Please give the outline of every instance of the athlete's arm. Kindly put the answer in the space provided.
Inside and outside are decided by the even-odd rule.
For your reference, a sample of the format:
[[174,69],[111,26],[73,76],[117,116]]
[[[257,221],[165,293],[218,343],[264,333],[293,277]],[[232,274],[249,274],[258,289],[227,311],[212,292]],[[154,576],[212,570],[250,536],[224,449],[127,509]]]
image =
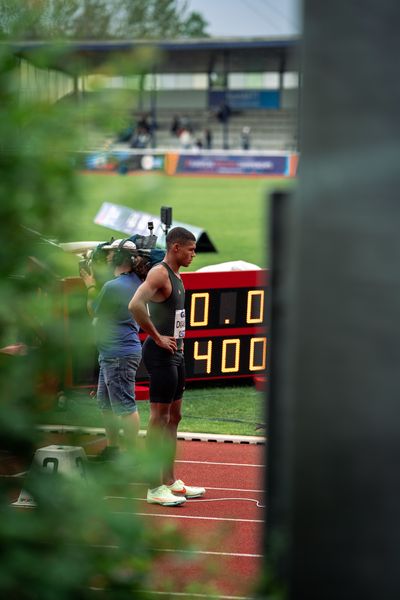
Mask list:
[[154,267],[148,274],[145,281],[139,287],[129,303],[128,307],[134,318],[141,328],[152,337],[156,344],[172,353],[176,351],[177,347],[176,341],[174,337],[161,335],[156,328],[150,318],[147,308],[147,303],[152,300],[162,300],[165,295],[165,291],[168,285],[169,279],[168,274],[165,268],[161,266],[159,267]]

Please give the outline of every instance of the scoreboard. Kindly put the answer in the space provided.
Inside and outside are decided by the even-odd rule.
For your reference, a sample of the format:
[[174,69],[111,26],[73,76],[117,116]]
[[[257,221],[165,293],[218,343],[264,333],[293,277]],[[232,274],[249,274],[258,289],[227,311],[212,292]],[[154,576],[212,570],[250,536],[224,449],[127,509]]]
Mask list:
[[[255,375],[265,373],[267,358],[268,337],[266,313],[269,278],[269,272],[265,270],[247,271],[207,272],[181,273],[185,288],[186,332],[184,343],[185,364],[187,381],[212,381],[251,378]],[[94,366],[87,368],[82,365],[82,356],[77,353],[72,313],[76,316],[79,306],[82,314],[78,335],[87,339],[92,336],[91,322],[86,313],[86,290],[81,279],[77,276],[62,280],[63,305],[66,357],[64,384],[67,388],[95,386],[97,379],[97,354],[94,344],[91,350],[93,355],[88,362]],[[148,380],[148,374],[142,362],[138,370],[136,380],[140,383]],[[141,340],[145,340],[146,334],[140,333]],[[87,326],[87,332],[82,329]]]
[[265,371],[267,350],[266,311],[266,295],[268,287],[268,271],[247,271],[183,273],[182,277],[186,291],[186,332],[184,344],[185,360],[188,381],[245,378]]

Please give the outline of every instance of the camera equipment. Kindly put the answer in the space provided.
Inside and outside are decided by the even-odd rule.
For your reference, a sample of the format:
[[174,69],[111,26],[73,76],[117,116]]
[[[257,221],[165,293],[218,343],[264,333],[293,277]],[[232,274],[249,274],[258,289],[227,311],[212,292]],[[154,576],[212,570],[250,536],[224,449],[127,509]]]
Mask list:
[[83,270],[87,273],[93,275],[95,279],[97,288],[100,289],[106,281],[112,279],[113,275],[112,270],[107,262],[107,253],[106,247],[113,243],[114,238],[111,238],[110,242],[103,242],[97,245],[94,249],[87,253],[85,257],[79,261],[79,273]]
[[165,234],[167,234],[170,227],[171,227],[172,221],[172,207],[161,206],[160,216],[161,222],[164,226],[164,230]]
[[85,272],[90,275],[91,274],[90,263],[89,265],[89,260],[88,258],[84,258],[80,260],[79,261],[78,265],[79,273],[80,273],[82,269]]
[[132,241],[136,244],[137,249],[151,249],[156,248],[157,236],[152,234],[154,227],[153,222],[149,220],[148,224],[148,228],[151,233],[147,236],[142,235],[138,234],[135,234],[129,238]]
[[148,221],[148,227],[150,234],[149,236],[142,236],[137,234],[129,238],[136,243],[137,249],[136,253],[140,260],[146,274],[151,267],[162,261],[165,253],[163,250],[156,248],[157,236],[153,234],[154,225],[152,221]]
[[91,257],[91,261],[93,265],[102,264],[106,263],[107,252],[105,249],[106,246],[113,243],[114,239],[113,236],[110,241],[111,242],[105,242],[98,244],[94,250],[93,251]]
[[87,253],[87,255],[79,261],[79,273],[81,269],[85,271],[89,274],[93,273],[95,275],[95,270],[97,266],[102,266],[106,264],[106,258],[107,254],[103,247],[107,246],[113,242],[115,238],[111,238],[110,242],[103,242],[97,245],[94,249]]

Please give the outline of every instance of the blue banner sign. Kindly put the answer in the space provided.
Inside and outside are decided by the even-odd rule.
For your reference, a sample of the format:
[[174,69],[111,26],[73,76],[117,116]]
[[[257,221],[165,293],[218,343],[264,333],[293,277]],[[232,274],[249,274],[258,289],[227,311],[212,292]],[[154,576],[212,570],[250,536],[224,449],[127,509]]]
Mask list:
[[290,163],[288,154],[276,156],[277,155],[227,155],[223,154],[219,155],[211,155],[180,154],[176,171],[178,173],[192,173],[216,175],[263,175],[288,176]]
[[228,105],[232,110],[255,109],[280,109],[280,94],[279,90],[231,90],[229,91],[210,91],[208,101],[210,110],[216,110],[224,103]]

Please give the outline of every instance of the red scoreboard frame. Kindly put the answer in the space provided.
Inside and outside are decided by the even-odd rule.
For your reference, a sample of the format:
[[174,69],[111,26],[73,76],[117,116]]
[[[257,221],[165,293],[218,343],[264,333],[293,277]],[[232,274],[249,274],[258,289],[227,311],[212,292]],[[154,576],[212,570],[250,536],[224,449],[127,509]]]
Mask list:
[[246,271],[183,273],[182,277],[186,292],[186,313],[185,362],[188,381],[248,378],[265,372],[267,351],[266,310],[266,294],[268,283],[268,272],[263,270]]

